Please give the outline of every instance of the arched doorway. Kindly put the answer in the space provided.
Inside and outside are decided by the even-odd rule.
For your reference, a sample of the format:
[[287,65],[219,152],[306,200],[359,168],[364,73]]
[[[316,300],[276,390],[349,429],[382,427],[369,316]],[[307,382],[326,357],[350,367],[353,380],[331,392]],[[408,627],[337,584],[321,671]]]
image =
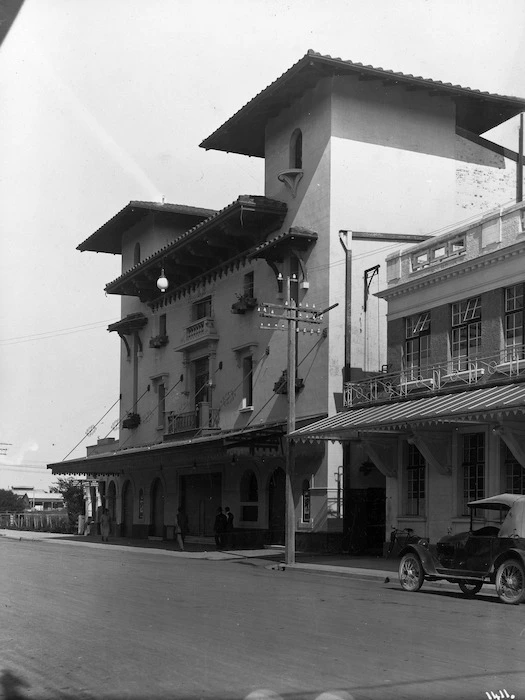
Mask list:
[[270,479],[268,487],[269,523],[270,540],[271,544],[278,544],[283,545],[285,542],[285,471],[279,466],[273,473]]
[[127,537],[132,537],[133,527],[133,491],[130,480],[125,482],[122,493],[122,536]]
[[151,491],[151,523],[150,532],[152,536],[159,537],[164,537],[164,491],[162,483],[160,479],[156,479],[153,483]]
[[109,512],[112,524],[116,523],[116,489],[115,482],[111,481],[108,486],[106,498],[106,506]]

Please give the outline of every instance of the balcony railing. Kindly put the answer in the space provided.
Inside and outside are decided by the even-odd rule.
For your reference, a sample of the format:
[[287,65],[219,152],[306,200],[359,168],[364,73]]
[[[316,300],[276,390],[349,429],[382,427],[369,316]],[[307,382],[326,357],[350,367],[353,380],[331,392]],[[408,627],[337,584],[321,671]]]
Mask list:
[[215,320],[211,317],[204,317],[194,322],[185,328],[183,338],[181,344],[174,349],[179,350],[183,350],[211,340],[218,340],[219,338],[215,326]]
[[201,402],[195,410],[183,413],[167,412],[167,434],[170,435],[201,430],[218,430],[220,427],[220,409],[211,408],[207,402]]
[[385,402],[402,398],[428,394],[448,388],[456,388],[464,385],[501,383],[509,378],[525,378],[525,345],[519,345],[504,349],[496,355],[483,358],[470,359],[464,358],[455,358],[443,363],[419,368],[415,367],[406,368],[394,373],[383,373],[358,382],[345,382],[344,387],[343,407],[348,408],[373,403]]

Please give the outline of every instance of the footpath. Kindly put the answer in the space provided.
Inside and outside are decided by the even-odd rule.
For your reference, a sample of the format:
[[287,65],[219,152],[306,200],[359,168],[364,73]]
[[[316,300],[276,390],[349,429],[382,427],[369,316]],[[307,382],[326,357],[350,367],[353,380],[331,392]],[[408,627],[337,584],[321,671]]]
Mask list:
[[92,535],[87,536],[6,529],[0,529],[0,537],[23,541],[29,540],[56,544],[81,546],[91,548],[110,548],[122,551],[136,550],[142,553],[161,554],[179,558],[202,559],[217,561],[247,559],[266,559],[269,567],[281,570],[288,568],[292,569],[336,575],[343,575],[384,581],[388,578],[393,581],[397,579],[398,560],[375,557],[329,554],[325,555],[296,552],[295,565],[284,564],[284,548],[274,547],[250,550],[238,549],[216,551],[215,546],[188,538],[186,542],[184,551],[179,551],[175,541],[151,540],[136,540],[124,538],[115,538],[107,543],[102,542],[100,536]]

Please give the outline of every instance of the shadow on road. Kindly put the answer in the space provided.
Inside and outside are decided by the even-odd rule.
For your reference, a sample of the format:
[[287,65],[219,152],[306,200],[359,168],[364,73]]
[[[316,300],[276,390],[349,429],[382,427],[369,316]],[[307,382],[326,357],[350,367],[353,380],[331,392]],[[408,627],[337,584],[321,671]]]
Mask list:
[[7,700],[24,700],[25,695],[21,689],[30,687],[30,684],[19,676],[7,669],[4,669],[0,675],[0,681],[1,697]]

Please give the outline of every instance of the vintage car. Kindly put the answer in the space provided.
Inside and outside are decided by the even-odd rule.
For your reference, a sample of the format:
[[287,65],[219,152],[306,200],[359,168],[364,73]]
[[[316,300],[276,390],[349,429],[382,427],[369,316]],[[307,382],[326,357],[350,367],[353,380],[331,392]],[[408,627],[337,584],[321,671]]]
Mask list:
[[[472,596],[480,591],[484,583],[495,584],[497,594],[503,603],[518,604],[525,600],[525,495],[501,494],[469,503],[470,515],[470,531],[444,536],[435,546],[426,540],[406,545],[400,553],[399,578],[402,589],[409,591],[418,591],[425,581],[445,580],[457,584],[465,595]],[[475,522],[484,524],[481,528],[474,529]]]

